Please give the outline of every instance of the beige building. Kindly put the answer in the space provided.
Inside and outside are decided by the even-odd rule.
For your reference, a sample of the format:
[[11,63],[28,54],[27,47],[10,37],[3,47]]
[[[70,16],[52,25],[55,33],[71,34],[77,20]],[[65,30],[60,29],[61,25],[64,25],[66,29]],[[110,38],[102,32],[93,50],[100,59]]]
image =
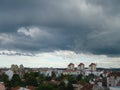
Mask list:
[[78,66],[78,70],[84,70],[85,66],[83,63],[80,63]]
[[96,71],[96,64],[95,63],[91,63],[89,66],[89,70],[92,71]]
[[68,66],[69,71],[70,70],[74,70],[75,68],[74,69],[74,64],[72,63],[71,62]]
[[11,69],[14,73],[18,74],[19,69],[18,66],[18,65],[11,64],[13,65],[11,65]]
[[19,74],[21,78],[22,78],[25,73],[24,66],[21,64],[19,67]]

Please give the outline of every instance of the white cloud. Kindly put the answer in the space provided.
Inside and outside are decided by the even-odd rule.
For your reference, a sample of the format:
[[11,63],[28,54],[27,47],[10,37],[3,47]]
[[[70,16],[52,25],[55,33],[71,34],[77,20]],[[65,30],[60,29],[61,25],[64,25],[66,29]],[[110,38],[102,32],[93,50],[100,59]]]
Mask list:
[[15,55],[18,56],[22,56],[20,55],[25,56],[34,56],[34,54],[30,53],[29,52],[25,53],[19,51],[7,50],[0,50],[0,55],[4,55],[15,56]]
[[22,27],[20,28],[19,28],[17,32],[20,33],[25,34],[23,35],[29,36],[33,38],[40,37],[46,37],[50,36],[50,33],[46,32],[46,31],[41,29],[37,27],[32,27],[24,28],[26,27]]
[[0,33],[0,42],[3,44],[9,43],[14,41],[14,39],[12,35],[4,33]]

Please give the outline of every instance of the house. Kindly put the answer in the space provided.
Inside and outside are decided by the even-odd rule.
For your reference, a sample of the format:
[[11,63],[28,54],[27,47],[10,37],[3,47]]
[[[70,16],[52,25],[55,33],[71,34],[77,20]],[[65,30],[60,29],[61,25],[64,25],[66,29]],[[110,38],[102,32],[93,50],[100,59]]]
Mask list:
[[11,70],[9,70],[4,73],[7,75],[9,80],[11,80],[14,74],[15,73]]
[[75,68],[74,69],[74,64],[72,63],[71,62],[68,66],[69,71],[70,70],[74,70]]
[[89,66],[89,70],[92,71],[96,71],[96,64],[95,63],[91,63]]

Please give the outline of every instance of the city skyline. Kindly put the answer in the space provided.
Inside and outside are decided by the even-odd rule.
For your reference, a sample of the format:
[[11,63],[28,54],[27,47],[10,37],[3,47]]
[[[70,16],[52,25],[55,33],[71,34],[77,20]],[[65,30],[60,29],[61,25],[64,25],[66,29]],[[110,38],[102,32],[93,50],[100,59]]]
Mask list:
[[87,66],[91,63],[97,63],[98,67],[111,68],[111,67],[116,68],[120,68],[120,15],[120,11],[119,0],[102,0],[98,1],[94,0],[75,0],[77,1],[69,0],[62,0],[58,1],[54,0],[48,1],[50,0],[35,0],[37,1],[29,0],[25,0],[27,1],[21,0],[20,1],[14,0],[9,1],[0,1],[0,61],[3,63],[0,63],[0,67],[10,67],[11,64],[22,64],[28,67],[58,67],[63,68],[71,62],[76,64],[83,63]]

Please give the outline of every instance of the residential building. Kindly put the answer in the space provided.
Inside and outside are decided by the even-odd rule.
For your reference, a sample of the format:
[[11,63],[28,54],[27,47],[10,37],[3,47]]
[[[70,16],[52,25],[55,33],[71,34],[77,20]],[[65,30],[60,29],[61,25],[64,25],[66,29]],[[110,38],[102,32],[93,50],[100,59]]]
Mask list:
[[75,68],[74,69],[74,64],[72,63],[71,62],[68,66],[69,71],[70,70],[74,70]]
[[81,62],[78,66],[78,70],[84,70],[85,65],[82,63]]
[[89,66],[89,70],[92,71],[96,71],[96,64],[95,63],[91,63]]

